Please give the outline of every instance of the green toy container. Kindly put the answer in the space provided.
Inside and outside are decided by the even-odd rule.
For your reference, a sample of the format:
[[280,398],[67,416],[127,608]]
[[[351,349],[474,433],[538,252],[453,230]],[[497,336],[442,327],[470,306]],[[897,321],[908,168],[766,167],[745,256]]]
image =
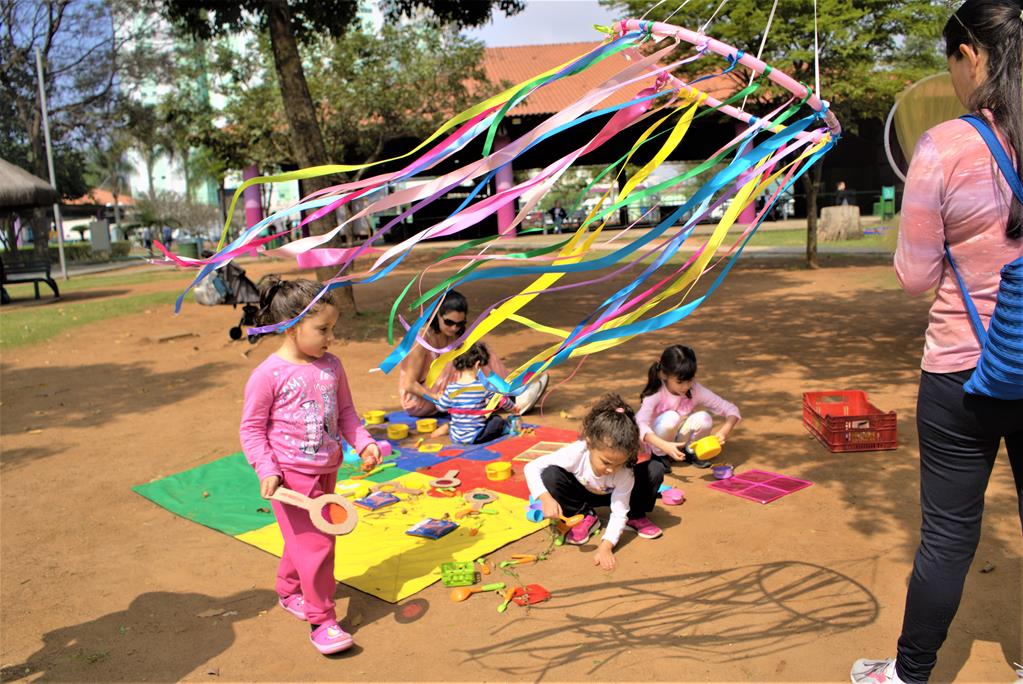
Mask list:
[[450,562],[441,564],[440,568],[442,581],[444,585],[449,587],[466,586],[474,584],[478,581],[474,563],[470,561],[465,562]]

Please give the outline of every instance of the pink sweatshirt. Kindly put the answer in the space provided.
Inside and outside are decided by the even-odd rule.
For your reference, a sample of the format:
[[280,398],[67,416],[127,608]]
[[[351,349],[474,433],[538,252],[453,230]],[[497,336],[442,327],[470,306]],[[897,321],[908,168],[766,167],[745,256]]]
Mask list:
[[681,395],[673,395],[663,384],[657,392],[644,398],[640,408],[636,414],[636,421],[639,427],[641,442],[645,444],[646,434],[653,432],[652,424],[657,417],[667,411],[675,411],[684,417],[690,415],[699,408],[705,408],[715,415],[728,417],[733,416],[741,420],[741,416],[737,407],[695,381],[691,389],[691,398]]
[[927,372],[948,373],[975,368],[980,354],[980,345],[969,321],[962,295],[950,266],[944,258],[943,245],[946,240],[986,328],[994,308],[1002,266],[1023,255],[1023,240],[1012,240],[1005,236],[1011,192],[983,139],[969,123],[957,119],[943,123],[929,130],[917,144],[907,178],[894,264],[899,281],[909,294],[918,295],[938,286],[930,311],[921,366]]
[[309,474],[323,474],[338,469],[342,459],[341,442],[342,436],[359,454],[374,440],[362,424],[353,404],[351,392],[341,363],[336,356],[328,353],[310,364],[294,364],[273,353],[253,371],[246,386],[240,429],[240,438],[246,458],[254,468],[260,480],[272,475],[281,475],[282,468]]

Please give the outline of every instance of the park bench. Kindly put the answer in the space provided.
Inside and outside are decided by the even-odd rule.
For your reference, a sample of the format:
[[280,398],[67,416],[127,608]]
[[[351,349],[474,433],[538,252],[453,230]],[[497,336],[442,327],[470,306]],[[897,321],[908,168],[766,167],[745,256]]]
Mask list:
[[35,292],[35,298],[40,299],[39,283],[44,282],[53,290],[55,298],[59,299],[60,295],[56,281],[51,277],[51,265],[49,261],[41,260],[33,260],[21,262],[7,263],[0,260],[0,289],[2,293],[2,304],[10,303],[10,297],[4,286],[10,284],[33,283]]

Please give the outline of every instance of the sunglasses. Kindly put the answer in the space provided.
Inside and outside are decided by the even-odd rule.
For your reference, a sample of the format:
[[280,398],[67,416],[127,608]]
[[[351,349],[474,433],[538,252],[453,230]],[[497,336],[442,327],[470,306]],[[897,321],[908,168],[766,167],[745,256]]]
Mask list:
[[466,320],[456,321],[445,318],[440,319],[445,325],[450,327],[465,328],[466,326]]

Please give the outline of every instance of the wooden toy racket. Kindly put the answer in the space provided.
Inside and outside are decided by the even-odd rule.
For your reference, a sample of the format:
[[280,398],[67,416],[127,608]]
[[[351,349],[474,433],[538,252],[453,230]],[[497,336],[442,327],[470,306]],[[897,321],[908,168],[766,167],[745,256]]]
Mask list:
[[[300,493],[284,487],[278,487],[270,498],[279,502],[304,509],[309,513],[312,524],[321,531],[327,534],[338,536],[350,533],[355,527],[358,521],[358,514],[356,509],[344,496],[334,493],[323,494],[314,499]],[[324,517],[323,511],[326,507],[329,520]]]

